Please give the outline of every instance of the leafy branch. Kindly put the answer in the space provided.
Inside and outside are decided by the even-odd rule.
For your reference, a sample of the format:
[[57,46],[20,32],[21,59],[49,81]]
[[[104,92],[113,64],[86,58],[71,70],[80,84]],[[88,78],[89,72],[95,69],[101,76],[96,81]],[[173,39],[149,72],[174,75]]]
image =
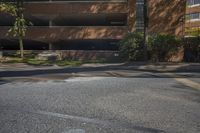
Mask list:
[[13,4],[14,3],[2,2],[0,4],[0,12],[6,13],[14,17],[15,17],[15,21],[13,26],[8,30],[8,34],[12,34],[13,37],[17,37],[19,41],[21,57],[22,58],[24,57],[23,46],[23,39],[25,36],[26,30],[27,32],[28,23],[25,19],[23,13],[24,10],[23,5],[23,0],[18,0]]

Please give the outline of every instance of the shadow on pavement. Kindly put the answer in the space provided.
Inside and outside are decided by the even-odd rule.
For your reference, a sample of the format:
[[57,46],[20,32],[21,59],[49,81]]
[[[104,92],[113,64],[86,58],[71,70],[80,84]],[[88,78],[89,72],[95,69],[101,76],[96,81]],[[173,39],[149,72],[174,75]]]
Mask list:
[[8,83],[8,81],[4,80],[0,80],[0,85],[2,85]]
[[[130,73],[134,73],[134,71],[141,72],[148,72],[157,74],[158,73],[165,73],[172,72],[180,74],[183,73],[189,72],[196,73],[200,73],[200,65],[190,65],[182,67],[177,68],[172,70],[167,70],[166,68],[166,65],[159,65],[159,69],[155,68],[149,68],[148,66],[144,68],[139,68],[142,66],[140,65],[133,65],[122,64],[118,65],[112,65],[96,67],[70,67],[54,69],[48,69],[50,68],[45,69],[21,70],[14,70],[4,71],[0,71],[0,77],[23,77],[40,75],[57,74],[68,74],[75,73],[75,74],[83,72],[91,73],[94,72],[115,71],[130,71]],[[157,78],[169,78],[169,76],[165,75],[160,76],[156,75],[143,74],[143,75],[134,76],[132,77],[144,78]],[[186,77],[195,77],[192,75],[184,75],[184,74],[181,76]],[[166,70],[162,71],[162,69],[166,69]],[[130,77],[131,79],[131,76],[129,76]]]

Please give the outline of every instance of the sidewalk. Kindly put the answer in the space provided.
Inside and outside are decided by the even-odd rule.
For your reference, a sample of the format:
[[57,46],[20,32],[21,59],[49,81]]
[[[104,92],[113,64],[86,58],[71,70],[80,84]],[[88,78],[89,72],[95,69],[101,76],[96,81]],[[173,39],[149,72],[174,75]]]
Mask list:
[[64,80],[69,78],[78,77],[115,77],[138,78],[192,78],[200,78],[200,63],[159,63],[155,64],[149,63],[140,63],[136,62],[138,63],[126,63],[104,64],[85,64],[77,67],[73,67],[67,66],[69,67],[51,66],[32,66],[24,64],[16,63],[18,64],[0,64],[0,81],[26,81],[38,81],[59,80]]
[[84,67],[105,67],[122,68],[127,68],[137,70],[153,71],[162,72],[183,72],[181,71],[190,72],[200,72],[200,63],[165,63],[167,62],[159,63],[149,63],[139,62],[136,62],[132,63],[126,63],[110,64],[85,64],[81,66]]
[[125,69],[142,71],[161,72],[200,72],[200,63],[149,63],[139,62],[135,62],[133,63],[112,63],[90,64],[84,64],[80,66],[75,67],[67,66],[63,67],[55,65],[49,66],[34,66],[21,63],[4,64],[0,63],[0,71],[9,71],[28,70],[36,70],[41,69],[39,70],[52,69],[71,69],[76,68],[85,69],[89,69],[91,68],[92,70],[99,69],[111,69],[113,68],[115,70],[121,69]]

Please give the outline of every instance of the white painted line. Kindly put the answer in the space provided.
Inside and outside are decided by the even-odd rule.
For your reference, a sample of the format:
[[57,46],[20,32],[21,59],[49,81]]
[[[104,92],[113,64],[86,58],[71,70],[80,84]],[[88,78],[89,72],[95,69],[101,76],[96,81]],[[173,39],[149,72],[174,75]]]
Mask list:
[[184,85],[192,88],[200,91],[200,83],[195,82],[190,80],[187,78],[181,78],[181,76],[178,78],[173,78],[178,76],[177,75],[170,73],[166,73],[164,74],[174,79],[180,83]]
[[[126,123],[116,122],[113,123],[105,120],[102,120],[94,118],[90,118],[78,116],[74,116],[65,114],[56,113],[44,111],[39,111],[25,110],[17,108],[10,107],[6,106],[0,106],[0,109],[5,110],[13,110],[19,112],[24,112],[40,115],[44,115],[54,117],[73,120],[80,122],[86,123],[90,123],[100,125],[104,127],[114,128],[118,128],[118,127],[130,129],[136,131],[136,130],[139,131],[147,131],[151,133],[151,132],[153,133],[157,132],[162,133],[164,133],[164,131],[159,129],[150,128],[141,126],[136,126],[132,124],[131,125]],[[63,133],[71,133],[66,131]],[[81,130],[77,130],[75,131],[79,131]]]
[[200,84],[185,78],[174,78],[175,80],[185,85],[186,86],[199,90],[200,90]]
[[74,120],[84,122],[96,124],[105,125],[111,125],[111,123],[109,123],[109,122],[96,119],[89,118],[83,117],[75,116],[64,114],[50,112],[42,111],[36,111],[38,112],[34,112],[34,113],[42,115],[47,115],[56,117],[61,118]]

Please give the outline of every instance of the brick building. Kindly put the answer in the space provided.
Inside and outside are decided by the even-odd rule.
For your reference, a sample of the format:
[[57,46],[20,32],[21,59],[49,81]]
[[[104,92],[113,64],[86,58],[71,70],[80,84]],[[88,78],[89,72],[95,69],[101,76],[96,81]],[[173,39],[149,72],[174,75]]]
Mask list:
[[[59,50],[101,50],[114,51],[118,50],[118,42],[129,32],[142,31],[144,26],[143,15],[143,8],[144,0],[70,0],[25,0],[25,18],[33,23],[33,25],[29,27],[24,41],[25,49],[28,50],[46,50],[50,49]],[[149,34],[160,33],[166,33],[180,36],[184,34],[184,21],[186,2],[185,0],[148,0],[148,11],[149,21],[148,30]],[[10,16],[0,13],[0,43],[2,49],[11,50],[18,49],[18,42],[13,38],[5,35],[8,29],[13,23],[14,19]]]
[[186,16],[185,31],[185,35],[189,37],[192,36],[200,36],[200,0],[189,0],[187,1]]

